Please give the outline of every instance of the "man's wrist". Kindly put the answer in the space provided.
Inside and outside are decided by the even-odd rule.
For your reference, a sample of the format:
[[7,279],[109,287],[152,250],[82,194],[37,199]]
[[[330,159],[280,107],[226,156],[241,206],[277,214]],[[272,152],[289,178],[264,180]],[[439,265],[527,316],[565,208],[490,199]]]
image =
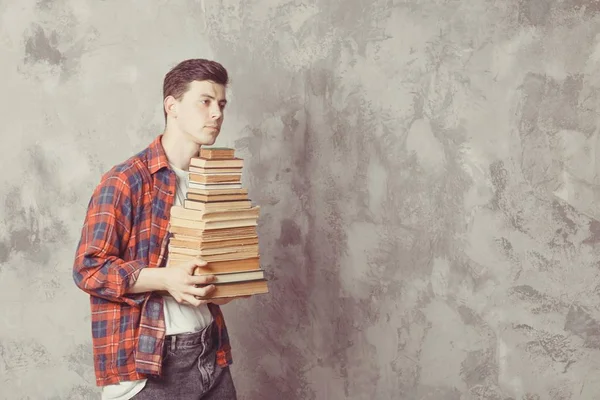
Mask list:
[[164,277],[165,268],[143,268],[140,272],[134,284],[129,288],[128,293],[138,293],[156,291],[165,291],[167,290]]

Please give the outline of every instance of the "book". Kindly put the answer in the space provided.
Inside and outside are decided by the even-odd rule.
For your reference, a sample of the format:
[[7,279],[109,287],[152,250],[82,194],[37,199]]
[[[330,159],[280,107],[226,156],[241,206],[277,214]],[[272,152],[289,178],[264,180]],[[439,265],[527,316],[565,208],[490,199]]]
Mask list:
[[204,299],[212,299],[228,297],[263,294],[269,293],[268,281],[265,279],[258,280],[218,284],[215,285],[215,290],[209,295],[202,298]]
[[199,183],[189,181],[189,189],[209,190],[232,189],[241,189],[242,187],[241,183]]
[[257,226],[257,222],[256,218],[250,218],[235,220],[213,220],[209,221],[182,219],[184,218],[171,217],[170,222],[170,226],[173,226],[183,228],[189,228],[199,230],[213,230],[227,228]]
[[[248,258],[259,258],[259,253],[255,251],[240,251],[238,252],[233,252],[222,254],[206,254],[201,256],[201,259],[207,262],[225,261],[242,260]],[[198,255],[183,254],[177,253],[169,253],[169,259],[173,262],[181,263],[190,262],[198,258]]]
[[206,211],[206,212],[222,210],[228,210],[247,209],[252,207],[251,201],[245,199],[241,200],[223,201],[218,201],[208,202],[197,200],[185,199],[183,203],[183,208],[190,210]]
[[243,238],[224,239],[215,241],[205,241],[192,237],[172,235],[169,244],[177,248],[185,248],[194,250],[215,249],[252,245],[258,244],[258,236]]
[[188,171],[193,174],[203,174],[207,175],[218,174],[242,174],[242,167],[224,168],[208,168],[189,166]]
[[258,219],[260,207],[257,206],[246,209],[205,210],[196,210],[178,206],[172,206],[170,214],[172,218],[179,218],[194,221],[198,221],[202,220],[202,222],[217,221],[228,221],[254,218]]
[[212,174],[201,174],[189,173],[190,183],[194,183],[206,185],[211,184],[223,184],[240,183],[241,186],[241,174],[234,173]]
[[258,244],[241,245],[225,247],[199,248],[193,248],[177,246],[172,243],[170,243],[168,247],[170,256],[176,256],[174,257],[183,256],[181,257],[188,256],[194,257],[201,256],[233,256],[237,254],[243,253],[247,255],[251,253],[253,257],[258,255]]
[[211,160],[216,159],[233,159],[235,155],[235,151],[233,148],[219,147],[201,147],[199,155],[200,158]]
[[[251,271],[261,269],[259,257],[253,257],[235,260],[207,261],[206,266],[197,267],[194,272],[194,275],[208,274],[217,275],[223,273],[238,272]],[[166,267],[173,267],[182,261],[168,259]]]
[[248,200],[248,196],[245,194],[210,194],[198,193],[191,188],[186,195],[187,200],[199,201],[207,203],[224,202],[234,201],[239,200]]
[[190,162],[190,166],[196,167],[207,168],[243,168],[244,163],[242,159],[238,158],[226,159],[210,159],[196,158],[192,158]]
[[212,187],[205,189],[194,189],[192,188],[188,189],[188,194],[193,193],[206,196],[213,196],[234,195],[241,195],[248,196],[248,190],[244,188],[237,188],[229,189],[225,188],[223,189]]
[[[215,275],[215,279],[211,284],[218,284],[238,282],[251,281],[261,280],[265,279],[265,275],[263,269],[256,269],[258,270],[253,270],[238,272],[233,272],[223,273]],[[210,274],[197,274],[201,276],[204,275],[212,275]]]
[[169,226],[169,230],[173,235],[175,237],[179,236],[194,237],[204,242],[213,241],[217,241],[229,239],[253,237],[257,234],[256,226],[238,227],[234,227],[215,229],[207,230],[200,228],[194,228],[182,227],[170,224]]

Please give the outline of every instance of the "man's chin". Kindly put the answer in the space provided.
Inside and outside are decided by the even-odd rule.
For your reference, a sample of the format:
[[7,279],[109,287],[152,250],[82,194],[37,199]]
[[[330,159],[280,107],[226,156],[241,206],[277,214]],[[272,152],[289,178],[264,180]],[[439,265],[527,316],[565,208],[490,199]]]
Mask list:
[[210,146],[214,144],[215,143],[218,136],[219,135],[215,135],[213,136],[207,136],[203,137],[199,140],[199,144],[203,146]]

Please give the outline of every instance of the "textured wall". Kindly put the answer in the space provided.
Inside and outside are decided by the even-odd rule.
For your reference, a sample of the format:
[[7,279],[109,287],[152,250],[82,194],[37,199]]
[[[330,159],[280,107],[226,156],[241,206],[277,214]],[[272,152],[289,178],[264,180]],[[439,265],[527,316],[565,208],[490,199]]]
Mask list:
[[0,108],[3,114],[0,180],[0,397],[7,399],[97,399],[93,378],[88,301],[71,280],[71,263],[88,198],[101,173],[149,143],[162,127],[160,95],[163,74],[176,62],[189,57],[212,57],[224,63],[232,75],[231,104],[219,144],[235,146],[248,165],[244,178],[254,201],[264,209],[260,227],[264,265],[272,277],[271,295],[224,306],[234,345],[234,374],[243,399],[595,399],[600,391],[600,314],[599,303],[600,181],[596,159],[600,149],[598,126],[600,103],[600,2],[593,0],[266,1],[161,1],[21,0],[0,2]]

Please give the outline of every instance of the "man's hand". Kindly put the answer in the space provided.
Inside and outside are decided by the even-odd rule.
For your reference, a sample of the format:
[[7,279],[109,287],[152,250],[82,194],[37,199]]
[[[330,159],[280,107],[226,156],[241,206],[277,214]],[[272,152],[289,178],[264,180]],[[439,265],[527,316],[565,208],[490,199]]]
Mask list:
[[138,293],[151,291],[168,292],[178,303],[196,306],[209,303],[213,303],[219,305],[223,305],[227,304],[235,299],[252,297],[250,295],[213,299],[209,298],[201,299],[201,297],[209,296],[215,289],[214,285],[209,284],[214,281],[214,275],[201,275],[193,276],[194,272],[197,267],[205,266],[206,262],[197,257],[197,259],[171,267],[165,268],[143,268],[137,280],[134,284],[128,291],[130,293]]
[[201,297],[205,297],[215,290],[215,286],[210,284],[214,279],[213,275],[194,276],[194,271],[197,267],[205,266],[206,262],[199,258],[168,268],[164,268],[164,282],[165,290],[179,303],[197,306],[211,302],[211,299],[201,299]]

